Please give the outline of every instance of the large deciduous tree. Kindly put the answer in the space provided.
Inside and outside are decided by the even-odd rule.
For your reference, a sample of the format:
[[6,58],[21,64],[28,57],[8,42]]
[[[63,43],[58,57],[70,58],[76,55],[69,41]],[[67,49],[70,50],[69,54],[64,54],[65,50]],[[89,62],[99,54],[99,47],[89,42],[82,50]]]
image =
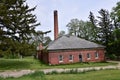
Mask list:
[[74,35],[78,37],[86,39],[86,40],[95,41],[95,35],[96,37],[95,28],[90,21],[85,21],[76,19],[72,19],[67,25],[68,29],[70,35]]
[[111,17],[114,25],[114,34],[115,40],[120,40],[120,3],[119,1],[115,7],[114,6],[111,13]]
[[73,35],[78,36],[79,32],[78,34],[79,26],[79,22],[81,22],[77,19],[72,19],[66,26],[68,27],[68,31],[70,35]]

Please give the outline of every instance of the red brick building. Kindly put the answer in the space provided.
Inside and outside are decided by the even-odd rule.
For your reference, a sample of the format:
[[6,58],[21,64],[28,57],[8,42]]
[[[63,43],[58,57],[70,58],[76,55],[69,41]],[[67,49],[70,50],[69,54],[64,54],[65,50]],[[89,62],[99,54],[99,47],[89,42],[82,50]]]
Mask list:
[[49,44],[46,49],[47,50],[43,50],[39,51],[39,56],[38,56],[41,61],[42,59],[42,61],[51,65],[62,64],[66,64],[80,62],[97,62],[104,61],[105,59],[105,49],[104,49],[105,47],[101,45],[95,43],[82,39],[75,36],[63,35],[65,36],[58,37],[58,20],[57,11],[54,11],[54,36],[55,40],[50,43]]

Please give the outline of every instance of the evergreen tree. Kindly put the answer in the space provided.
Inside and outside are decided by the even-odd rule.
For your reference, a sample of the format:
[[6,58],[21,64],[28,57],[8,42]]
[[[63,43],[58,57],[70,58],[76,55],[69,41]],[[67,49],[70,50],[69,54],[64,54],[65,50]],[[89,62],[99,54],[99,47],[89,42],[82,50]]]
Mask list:
[[96,20],[92,12],[90,12],[89,17],[90,23],[91,21],[91,26],[92,30],[93,40],[94,42],[98,42],[99,40],[98,35],[99,27],[97,25],[97,18]]
[[111,24],[109,12],[107,10],[103,9],[102,8],[99,12],[100,16],[98,16],[99,20],[99,22],[98,23],[100,28],[99,29],[99,33],[100,41],[106,46],[108,46],[108,43],[111,41],[112,37],[112,29],[113,29]]
[[[28,43],[30,38],[31,38],[30,34],[33,33],[35,33],[35,27],[41,24],[39,23],[37,23],[36,16],[31,13],[31,12],[35,10],[36,7],[30,9],[28,5],[24,2],[26,2],[26,0],[1,0],[0,3],[1,4],[0,7],[0,37],[1,35],[0,42],[0,49],[4,51],[10,50],[12,54],[13,53],[17,53],[15,52],[21,53],[20,49],[19,51],[19,48],[13,47],[14,45],[18,47],[23,47],[23,48],[25,47],[21,44],[32,45]],[[18,44],[18,45],[16,44],[17,42]],[[24,53],[26,52],[21,52]]]

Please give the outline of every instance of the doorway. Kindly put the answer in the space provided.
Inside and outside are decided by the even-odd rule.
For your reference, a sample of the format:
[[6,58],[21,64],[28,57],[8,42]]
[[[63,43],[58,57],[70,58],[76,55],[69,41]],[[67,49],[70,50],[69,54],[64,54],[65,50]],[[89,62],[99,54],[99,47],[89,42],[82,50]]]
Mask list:
[[80,53],[79,57],[79,61],[82,62],[82,55]]

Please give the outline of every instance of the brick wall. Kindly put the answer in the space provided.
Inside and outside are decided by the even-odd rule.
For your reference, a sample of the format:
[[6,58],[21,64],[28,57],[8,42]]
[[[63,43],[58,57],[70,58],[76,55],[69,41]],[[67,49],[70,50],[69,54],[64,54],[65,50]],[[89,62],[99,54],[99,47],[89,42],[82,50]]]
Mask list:
[[[105,60],[104,57],[105,56],[104,53],[104,49],[87,49],[83,50],[64,50],[54,51],[50,51],[48,55],[49,64],[53,65],[60,64],[66,64],[80,62],[80,57],[79,56],[80,54],[82,58],[82,62],[95,62],[104,61]],[[59,62],[59,55],[62,55],[63,57],[63,62]],[[73,55],[73,61],[69,61],[69,55]],[[87,53],[91,54],[90,55],[90,59],[87,58]],[[98,54],[98,58],[95,57],[95,53],[97,52]]]
[[39,51],[38,54],[38,59],[45,63],[48,63],[48,53],[41,51]]

